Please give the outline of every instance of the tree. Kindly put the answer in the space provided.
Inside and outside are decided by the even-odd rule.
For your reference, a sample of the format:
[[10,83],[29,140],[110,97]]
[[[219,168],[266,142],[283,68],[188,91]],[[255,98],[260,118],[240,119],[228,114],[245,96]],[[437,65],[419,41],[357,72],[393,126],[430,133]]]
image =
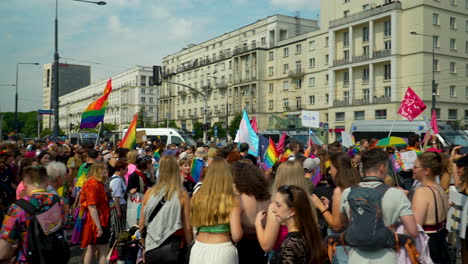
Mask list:
[[138,113],[137,123],[137,127],[140,128],[144,127],[144,121],[145,121],[144,119],[146,114],[145,109],[143,106]]
[[195,130],[195,134],[194,137],[193,135],[194,139],[199,139],[203,137],[203,124],[199,122],[195,122],[194,124],[193,122],[193,130]]
[[224,122],[217,122],[209,129],[208,133],[209,137],[214,137],[215,135],[214,136],[215,127],[217,127],[218,131],[218,133],[217,138],[224,139],[226,136],[226,130],[224,127],[223,128]]
[[229,134],[232,139],[234,139],[236,135],[237,131],[239,128],[240,123],[242,119],[242,113],[239,113],[235,115],[235,117],[231,121],[229,127]]

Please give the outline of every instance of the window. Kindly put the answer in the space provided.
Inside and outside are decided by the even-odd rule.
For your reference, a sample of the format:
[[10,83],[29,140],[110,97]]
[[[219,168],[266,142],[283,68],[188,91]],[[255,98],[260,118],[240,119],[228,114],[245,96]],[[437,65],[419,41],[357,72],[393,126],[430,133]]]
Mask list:
[[315,105],[315,96],[309,96],[309,104],[313,105],[314,103]]
[[465,112],[464,119],[464,120],[468,120],[468,110],[463,111]]
[[386,113],[387,113],[386,109],[381,109],[383,110],[375,110],[375,117],[376,121],[378,119],[386,119],[387,117]]
[[450,0],[450,4],[453,5],[457,5],[456,0]]
[[456,39],[452,38],[450,40],[450,49],[452,50],[456,50]]
[[[466,20],[465,27],[465,31],[468,32],[468,20]],[[468,1],[468,0],[467,0],[467,1]]]
[[349,84],[349,71],[345,71],[343,75],[343,84],[344,86],[348,86]]
[[369,68],[365,68],[364,70],[363,68],[362,82],[364,83],[368,83],[369,81]]
[[269,67],[268,70],[268,75],[271,76],[273,75],[274,68],[273,67]]
[[263,37],[261,39],[261,44],[264,45],[266,44],[266,39],[267,38]]
[[315,77],[310,77],[308,82],[308,86],[312,87],[315,86]]
[[456,72],[456,63],[454,62],[450,62],[450,73],[455,74]]
[[436,83],[435,86],[435,93],[436,95],[440,95],[439,92],[439,84]]
[[325,47],[328,47],[329,43],[329,37],[326,37],[325,40]]
[[363,55],[365,56],[369,56],[369,46],[363,46]]
[[468,64],[466,64],[466,65],[465,69],[466,67],[465,71],[465,75],[468,76]]
[[295,84],[296,84],[296,88],[301,88],[302,86],[302,79],[296,79]]
[[440,71],[439,64],[439,60],[435,59],[434,60],[433,62],[434,66],[433,64],[434,71]]
[[283,81],[283,90],[288,90],[289,88],[289,81]]
[[273,109],[274,107],[274,101],[273,100],[269,100],[269,109]]
[[302,52],[302,45],[301,44],[297,44],[296,47],[296,54],[301,54]]
[[449,87],[449,93],[450,97],[455,97],[456,95],[456,86],[452,85]]
[[336,112],[335,115],[335,121],[338,122],[344,122],[345,120],[345,112]]
[[146,76],[140,76],[141,82],[140,81],[141,85],[142,86],[146,86]]
[[436,108],[435,111],[436,109],[436,119],[440,119],[440,108]]
[[315,40],[311,40],[313,41],[309,41],[309,50],[315,50],[316,47]]
[[271,83],[269,85],[269,91],[271,94],[274,90],[274,85],[275,84]]
[[273,51],[271,51],[268,53],[268,57],[269,61],[275,60],[274,59],[274,55]]
[[[154,103],[154,98],[152,97],[149,98],[149,103]],[[190,97],[189,98],[190,100]]]
[[385,50],[391,50],[391,41],[389,40],[384,42],[384,46]]
[[289,106],[289,102],[288,98],[283,98],[283,106],[284,108],[288,108]]
[[329,54],[325,55],[325,65],[328,65],[329,63],[329,55],[327,55]]
[[328,105],[329,102],[329,94],[325,94],[325,100]]
[[325,74],[325,83],[328,84],[329,80],[329,75],[327,74]]
[[362,36],[363,42],[368,42],[369,40],[369,29],[366,25],[366,27],[363,27],[362,30]]
[[435,25],[439,26],[440,24],[439,18],[439,14],[435,13],[433,13],[433,25]]
[[434,48],[438,48],[440,47],[439,44],[440,46],[439,41],[439,36],[434,35],[433,38],[433,46]]
[[388,81],[389,80],[391,79],[391,64],[385,64],[384,67],[384,80]]
[[289,49],[288,48],[284,48],[283,51],[283,57],[288,57],[289,55]]
[[[468,53],[468,41],[466,41],[465,46],[465,52]],[[468,1],[468,0],[467,0],[467,1]]]
[[296,97],[296,105],[297,109],[301,109],[302,107],[302,101],[301,97]]
[[369,89],[363,89],[363,99],[368,100],[369,100]]
[[448,109],[448,119],[451,120],[457,120],[457,109]]
[[315,66],[315,58],[310,58],[309,61],[309,68],[314,68]]
[[349,32],[347,31],[343,33],[343,39],[344,47],[348,47],[349,45]]
[[365,10],[369,10],[369,4],[364,4],[363,6],[362,4],[362,8],[365,12]]
[[347,103],[349,103],[349,91],[345,91],[343,94],[344,101]]
[[146,103],[146,98],[145,97],[141,97],[141,101],[142,103]]
[[344,3],[349,3],[351,1],[349,0],[344,0]]
[[343,14],[345,16],[343,17],[348,17],[350,13],[350,11],[349,10],[345,10]]
[[391,97],[391,86],[385,86],[384,89],[384,96],[387,97]]
[[354,120],[365,120],[365,111],[355,111],[354,114]]
[[450,17],[450,28],[452,29],[456,29],[456,18],[454,17]]
[[344,59],[349,61],[349,50],[344,50]]
[[284,74],[288,73],[289,67],[289,65],[287,64],[283,64],[283,72]]
[[386,37],[391,36],[391,21],[385,21],[384,24],[384,36]]
[[146,90],[145,89],[141,89],[142,94],[145,94],[146,92]]

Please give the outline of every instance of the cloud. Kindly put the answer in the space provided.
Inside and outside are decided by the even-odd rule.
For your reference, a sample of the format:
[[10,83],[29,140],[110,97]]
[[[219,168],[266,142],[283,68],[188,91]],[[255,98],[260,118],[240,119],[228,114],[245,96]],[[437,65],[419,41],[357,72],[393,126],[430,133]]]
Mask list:
[[162,6],[153,6],[151,9],[152,16],[153,18],[163,20],[168,18],[171,17],[171,12],[169,9]]
[[184,40],[188,39],[192,36],[192,32],[193,22],[184,18],[171,18],[169,21],[169,34],[170,39],[175,40]]
[[271,4],[275,6],[281,7],[291,11],[295,11],[303,9],[314,9],[319,7],[319,1],[317,0],[271,0]]
[[119,17],[115,15],[113,15],[109,17],[108,22],[108,29],[113,32],[118,33],[124,33],[130,31],[125,27],[124,27],[120,21]]

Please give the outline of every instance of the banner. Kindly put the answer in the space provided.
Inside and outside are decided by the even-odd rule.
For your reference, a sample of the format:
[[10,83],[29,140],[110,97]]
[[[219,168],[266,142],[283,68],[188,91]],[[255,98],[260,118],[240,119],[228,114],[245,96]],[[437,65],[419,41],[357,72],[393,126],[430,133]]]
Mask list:
[[426,109],[426,105],[424,103],[419,97],[411,88],[412,87],[408,87],[402,102],[398,111],[398,113],[405,117],[410,121],[412,121],[418,116]]

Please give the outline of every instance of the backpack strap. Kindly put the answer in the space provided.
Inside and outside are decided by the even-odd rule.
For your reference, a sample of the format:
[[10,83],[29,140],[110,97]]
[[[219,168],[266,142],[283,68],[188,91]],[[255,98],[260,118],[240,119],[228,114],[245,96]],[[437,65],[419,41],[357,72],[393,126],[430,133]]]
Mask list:
[[[20,199],[14,202],[16,204],[26,211],[28,214],[33,215],[39,212],[40,210],[28,201],[24,199]],[[50,205],[51,208],[56,203],[60,201],[60,199],[57,195],[53,195],[52,202]]]
[[438,214],[437,198],[435,193],[433,189],[429,186],[427,187],[432,191],[434,199],[435,205],[435,210],[436,226],[435,224],[437,232],[438,233],[439,233],[439,229],[438,227],[439,223]]
[[148,225],[149,225],[158,213],[162,207],[165,203],[166,202],[163,196],[162,198],[150,215],[150,216],[148,220]]

